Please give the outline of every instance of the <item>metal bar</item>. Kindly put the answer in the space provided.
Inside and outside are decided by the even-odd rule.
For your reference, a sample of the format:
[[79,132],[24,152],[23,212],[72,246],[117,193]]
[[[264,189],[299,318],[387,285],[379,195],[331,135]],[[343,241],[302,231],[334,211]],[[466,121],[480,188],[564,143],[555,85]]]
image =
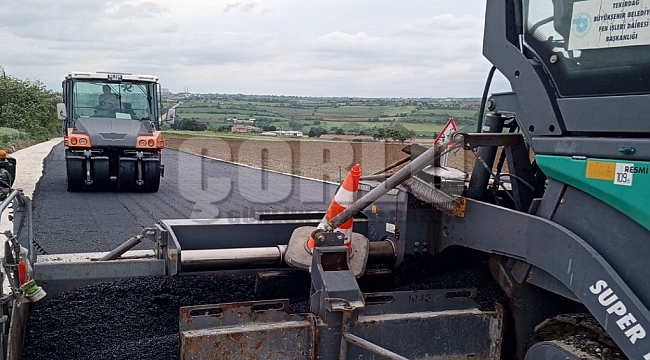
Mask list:
[[[208,270],[242,268],[257,268],[269,266],[282,266],[287,245],[279,245],[271,247],[237,248],[217,249],[185,250],[180,250],[181,266],[184,271],[193,270]],[[370,247],[368,257],[369,262],[375,264],[388,264],[393,263],[396,255],[395,246],[391,241],[379,241],[377,242],[370,242]],[[109,254],[102,259],[110,258]],[[126,243],[120,246],[126,248]]]
[[[523,135],[519,133],[503,133],[505,132],[498,133],[486,132],[484,133],[457,133],[455,140],[457,142],[463,142],[466,149],[472,149],[484,147],[516,146],[520,144]],[[487,123],[484,127],[488,126]]]
[[389,177],[393,175],[395,173],[387,172],[389,173],[385,173],[377,175],[371,175],[363,176],[359,179],[362,181],[382,181]]
[[326,231],[331,231],[337,228],[354,215],[376,201],[382,196],[392,189],[401,184],[416,173],[420,171],[431,162],[442,154],[438,149],[443,148],[449,144],[451,138],[450,136],[440,148],[435,146],[430,148],[394,174],[365,195],[360,198],[338,215],[331,220],[326,226]]
[[11,312],[8,333],[6,343],[7,348],[6,351],[7,360],[18,360],[22,359],[22,356],[24,341],[29,313],[29,306],[25,303],[22,304],[15,300],[10,310]]
[[156,234],[156,228],[144,228],[140,234],[131,238],[101,258],[99,261],[115,260],[135,246],[139,244],[142,240],[142,239]]
[[13,190],[0,204],[0,213],[4,212],[4,211],[14,199],[15,198],[16,198],[19,193],[19,190]]
[[242,248],[226,249],[188,250],[181,250],[181,264],[182,270],[193,270],[209,268],[214,269],[226,268],[231,269],[235,267],[244,268],[267,266],[281,266],[286,248],[285,244],[272,247]]
[[91,164],[90,154],[85,152],[86,157],[85,161],[86,159],[86,185],[90,185],[93,183],[90,172]]
[[[488,189],[488,184],[492,174],[491,170],[494,164],[498,147],[499,146],[480,146],[477,150],[477,155],[482,159],[477,158],[474,164],[473,170],[471,174],[471,180],[468,187],[467,194],[467,198],[480,199],[486,196]],[[490,113],[485,117],[484,133],[502,133],[504,125],[504,117],[497,114]],[[484,161],[488,168],[486,169],[480,159]]]
[[141,234],[131,238],[101,258],[99,261],[103,261],[114,260],[118,258],[132,248],[137,245],[141,242],[144,236]]
[[406,157],[406,158],[399,160],[389,165],[383,169],[376,172],[370,175],[379,175],[387,171],[405,163],[411,159],[411,157]]
[[357,336],[348,333],[344,333],[343,336],[344,339],[352,344],[369,351],[377,355],[383,356],[384,358],[394,360],[410,360],[404,357],[384,348],[377,345]]
[[165,261],[161,259],[133,259],[117,261],[81,261],[67,262],[70,254],[56,254],[60,261],[54,262],[35,262],[34,267],[34,278],[47,293],[48,298],[55,296],[63,292],[72,290],[90,284],[127,278],[151,276],[165,276]]
[[327,214],[323,211],[311,211],[289,212],[261,212],[255,211],[254,218],[259,221],[280,220],[312,220],[319,221]]
[[[348,334],[350,330],[350,322],[352,315],[352,310],[348,309],[343,311],[342,320],[342,334]],[[348,356],[348,352],[349,346],[347,339],[346,340],[343,336],[340,340],[340,345],[339,360],[347,360]]]

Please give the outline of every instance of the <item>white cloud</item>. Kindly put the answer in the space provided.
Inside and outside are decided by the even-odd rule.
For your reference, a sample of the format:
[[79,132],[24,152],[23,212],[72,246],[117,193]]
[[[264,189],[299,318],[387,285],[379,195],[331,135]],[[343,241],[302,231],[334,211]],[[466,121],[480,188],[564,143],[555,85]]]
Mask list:
[[[200,0],[189,2],[166,0],[115,0],[104,2],[80,0],[4,0],[0,6],[0,40],[12,50],[0,53],[0,65],[12,76],[41,79],[47,86],[58,90],[65,74],[72,70],[122,71],[157,74],[164,86],[178,92],[186,87],[195,92],[304,95],[393,96],[480,96],[490,64],[482,57],[483,1],[443,3],[439,4],[424,0],[412,0],[407,3],[382,0],[362,0],[353,2],[338,0],[316,3],[293,0]],[[509,89],[503,80],[496,79],[501,91]]]

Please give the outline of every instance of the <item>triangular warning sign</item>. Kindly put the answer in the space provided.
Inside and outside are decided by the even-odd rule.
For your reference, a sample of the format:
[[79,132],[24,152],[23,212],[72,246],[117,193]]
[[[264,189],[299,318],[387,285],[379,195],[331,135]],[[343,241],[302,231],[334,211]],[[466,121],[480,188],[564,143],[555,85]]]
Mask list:
[[457,126],[453,118],[450,118],[449,120],[443,129],[437,137],[434,143],[435,145],[439,145],[443,143],[447,138],[449,136],[454,132],[457,132],[458,130]]

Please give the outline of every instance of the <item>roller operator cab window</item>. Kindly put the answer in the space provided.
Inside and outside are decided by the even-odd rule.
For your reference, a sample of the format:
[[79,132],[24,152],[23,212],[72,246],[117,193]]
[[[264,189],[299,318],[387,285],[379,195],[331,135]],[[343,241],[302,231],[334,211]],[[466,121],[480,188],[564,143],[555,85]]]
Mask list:
[[73,119],[81,117],[96,117],[130,119],[149,119],[153,113],[154,102],[152,96],[148,96],[153,88],[150,84],[133,82],[111,83],[100,81],[75,81],[73,88],[73,107],[72,111]]
[[649,93],[650,89],[650,0],[524,0],[524,41],[540,58],[553,79],[554,84],[561,97],[599,96]]

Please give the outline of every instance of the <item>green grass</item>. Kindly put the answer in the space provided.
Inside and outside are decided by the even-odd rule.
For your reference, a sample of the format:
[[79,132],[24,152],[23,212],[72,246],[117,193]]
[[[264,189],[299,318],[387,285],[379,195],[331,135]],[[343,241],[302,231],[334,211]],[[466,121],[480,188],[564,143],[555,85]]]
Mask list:
[[[346,99],[276,97],[245,95],[218,95],[208,99],[185,99],[177,109],[179,117],[189,119],[196,119],[210,126],[232,125],[225,119],[232,118],[246,119],[251,118],[258,120],[256,125],[263,124],[275,126],[279,130],[290,130],[289,121],[293,119],[303,124],[302,130],[306,135],[312,127],[319,126],[328,129],[336,127],[349,131],[389,126],[393,121],[415,131],[420,135],[433,135],[442,129],[448,117],[456,118],[458,124],[474,124],[480,101],[476,99],[469,102],[461,100],[451,102],[433,99],[404,100],[366,99]],[[321,121],[318,125],[313,124],[315,120]],[[473,128],[473,125],[462,125],[468,128]],[[370,123],[369,119],[379,120]]]
[[476,116],[476,110],[470,109],[422,109],[417,111],[412,115],[416,116],[439,115],[447,115],[453,117],[464,118],[466,117],[471,118]]

